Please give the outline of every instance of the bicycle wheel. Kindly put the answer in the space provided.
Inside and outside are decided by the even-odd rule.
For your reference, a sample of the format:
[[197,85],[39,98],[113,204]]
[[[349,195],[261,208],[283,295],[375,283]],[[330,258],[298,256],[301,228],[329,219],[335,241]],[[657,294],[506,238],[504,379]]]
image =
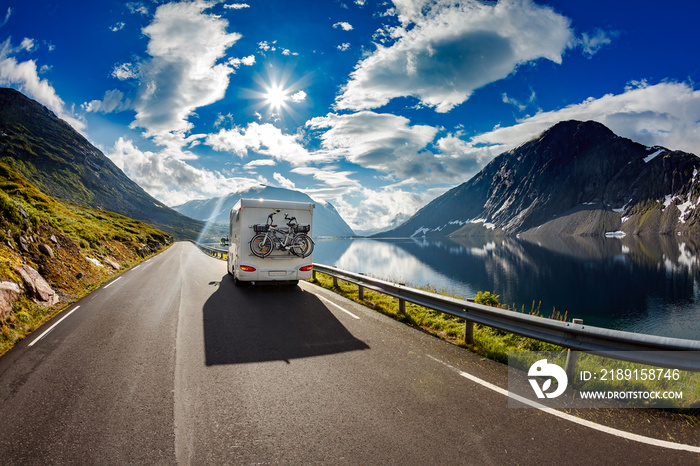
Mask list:
[[256,235],[251,239],[250,244],[250,248],[252,253],[257,256],[263,258],[271,254],[273,247],[272,241],[267,234],[261,233]]
[[293,238],[292,243],[290,247],[292,253],[297,256],[302,257],[307,257],[312,253],[314,246],[312,239],[306,234],[298,234]]

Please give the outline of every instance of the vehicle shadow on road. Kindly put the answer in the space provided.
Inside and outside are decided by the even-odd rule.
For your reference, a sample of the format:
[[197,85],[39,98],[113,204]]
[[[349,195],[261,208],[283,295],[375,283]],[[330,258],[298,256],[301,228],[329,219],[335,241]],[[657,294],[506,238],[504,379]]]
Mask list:
[[234,286],[231,276],[225,275],[221,280],[215,293],[210,296],[203,308],[203,323],[206,365],[236,364],[295,359],[368,349],[368,345],[357,339],[339,322],[318,297],[302,290],[297,286],[276,285]]

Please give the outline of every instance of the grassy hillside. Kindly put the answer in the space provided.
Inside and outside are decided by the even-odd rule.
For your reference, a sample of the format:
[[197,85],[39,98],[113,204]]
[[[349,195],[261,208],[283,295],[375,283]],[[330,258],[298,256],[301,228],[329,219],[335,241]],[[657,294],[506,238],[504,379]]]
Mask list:
[[44,193],[59,199],[102,210],[114,212],[147,222],[171,233],[179,239],[195,239],[205,223],[182,215],[155,199],[129,178],[108,158],[68,124],[54,115],[50,110],[13,89],[0,88],[0,161],[22,174]]
[[22,286],[22,280],[16,269],[24,264],[36,269],[59,296],[60,301],[48,308],[36,303],[24,290],[14,304],[8,317],[0,320],[0,355],[19,340],[64,308],[122,271],[126,270],[172,241],[171,235],[144,223],[113,213],[85,207],[53,198],[42,193],[13,167],[0,162],[0,282],[12,282]]

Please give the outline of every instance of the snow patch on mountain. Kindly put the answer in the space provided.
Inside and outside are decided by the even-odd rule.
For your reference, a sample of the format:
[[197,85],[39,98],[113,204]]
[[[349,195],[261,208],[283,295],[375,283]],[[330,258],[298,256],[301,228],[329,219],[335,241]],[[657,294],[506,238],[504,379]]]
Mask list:
[[660,149],[655,152],[649,155],[642,160],[646,163],[648,163],[659,155],[665,152],[667,150],[663,149]]
[[494,230],[496,226],[492,223],[486,221],[486,219],[475,219],[470,221],[470,223],[479,224],[479,223],[483,224],[484,227],[490,230]]

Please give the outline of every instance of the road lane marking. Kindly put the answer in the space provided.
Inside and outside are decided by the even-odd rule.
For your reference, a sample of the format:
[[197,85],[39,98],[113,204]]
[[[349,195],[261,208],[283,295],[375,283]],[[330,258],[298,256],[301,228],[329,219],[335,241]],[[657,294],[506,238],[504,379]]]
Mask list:
[[359,320],[361,318],[356,315],[340,306],[336,304],[330,300],[324,297],[317,295],[316,294],[317,297],[326,302],[334,306],[338,309],[344,312],[354,318]]
[[122,278],[121,276],[117,278],[108,284],[103,287],[103,288],[107,288]]
[[27,346],[31,347],[32,346],[44,337],[49,333],[60,323],[71,314],[81,307],[78,305],[70,311],[50,327],[40,335]]
[[430,355],[425,355],[432,359],[455,371],[463,377],[507,397],[509,396],[519,402],[538,409],[542,411],[568,421],[605,433],[629,440],[670,449],[700,453],[700,446],[696,446],[666,441],[631,433],[599,424],[567,414],[555,409],[548,407],[515,394],[509,394],[508,390],[504,389],[454,367]]
[[140,264],[136,266],[131,269],[132,271],[135,270],[141,266],[143,264]]

